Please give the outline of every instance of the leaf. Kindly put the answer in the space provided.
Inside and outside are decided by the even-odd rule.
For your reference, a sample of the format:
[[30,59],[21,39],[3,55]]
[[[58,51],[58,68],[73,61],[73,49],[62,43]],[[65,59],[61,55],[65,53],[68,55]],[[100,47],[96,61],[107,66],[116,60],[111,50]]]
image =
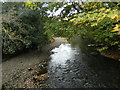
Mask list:
[[74,22],[75,20],[75,18],[74,18],[69,21],[70,22]]
[[79,24],[84,23],[80,21],[74,24],[75,25]]
[[117,32],[117,35],[120,35],[120,24],[116,24],[112,31],[110,32]]
[[96,22],[92,23],[91,24],[92,28],[93,26],[97,26],[98,23]]
[[97,22],[101,22],[103,19],[104,18],[98,18]]
[[116,19],[118,21],[120,21],[120,15],[119,13]]
[[25,6],[28,6],[32,4],[32,2],[29,2],[29,1],[25,3]]
[[111,9],[106,9],[105,12],[110,12]]

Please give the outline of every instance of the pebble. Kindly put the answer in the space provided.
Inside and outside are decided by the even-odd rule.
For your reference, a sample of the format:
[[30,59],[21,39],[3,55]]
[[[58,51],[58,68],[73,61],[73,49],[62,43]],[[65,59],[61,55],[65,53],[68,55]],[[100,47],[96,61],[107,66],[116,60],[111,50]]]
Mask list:
[[28,71],[34,70],[32,68],[28,68]]

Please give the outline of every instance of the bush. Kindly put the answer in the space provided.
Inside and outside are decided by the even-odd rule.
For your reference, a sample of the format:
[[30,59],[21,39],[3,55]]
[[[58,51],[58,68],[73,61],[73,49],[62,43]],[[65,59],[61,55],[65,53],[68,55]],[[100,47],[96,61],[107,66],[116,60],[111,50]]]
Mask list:
[[[41,49],[44,45],[48,43],[48,38],[46,34],[44,34],[45,30],[43,29],[44,23],[44,21],[43,16],[40,16],[39,11],[40,10],[34,10],[26,8],[22,7],[24,6],[19,6],[19,8],[16,6],[20,5],[24,5],[23,4],[19,4],[15,3],[17,4],[13,4],[13,8],[12,8],[8,11],[7,12],[3,12],[3,16],[2,29],[3,43],[2,48],[3,46],[3,54],[13,54],[18,51],[21,50],[25,49],[26,48],[37,48]],[[3,9],[5,9],[4,7]]]

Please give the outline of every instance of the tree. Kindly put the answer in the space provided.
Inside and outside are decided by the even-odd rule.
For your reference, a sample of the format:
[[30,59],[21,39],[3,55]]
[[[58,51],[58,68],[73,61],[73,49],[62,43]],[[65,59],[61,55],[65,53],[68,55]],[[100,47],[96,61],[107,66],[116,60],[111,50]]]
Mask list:
[[24,7],[26,3],[19,3],[5,2],[3,6],[3,20],[2,24],[3,44],[3,53],[6,54],[12,54],[20,50],[22,50],[26,48],[31,48],[31,47],[35,48],[39,48],[40,50],[47,42],[48,44],[48,37],[44,33],[45,30],[43,29],[44,23],[44,14],[42,17],[40,14],[40,9],[36,9],[27,7]]

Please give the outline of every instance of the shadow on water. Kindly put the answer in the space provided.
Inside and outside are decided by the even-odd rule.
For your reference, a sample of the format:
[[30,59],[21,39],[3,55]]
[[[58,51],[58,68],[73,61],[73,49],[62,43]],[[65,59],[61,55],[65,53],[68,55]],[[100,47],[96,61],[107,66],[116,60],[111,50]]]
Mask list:
[[[69,43],[61,44],[58,48],[54,48],[54,49],[50,51],[54,53],[50,56],[51,60],[50,59],[48,70],[49,78],[47,82],[48,83],[48,87],[53,88],[88,88],[93,87],[110,88],[120,88],[120,63],[117,61],[101,56],[92,48],[87,47],[87,44],[89,43],[83,43],[83,42],[79,40],[79,42],[77,39],[77,42],[70,44]],[[91,54],[91,52],[94,52],[98,54]]]

